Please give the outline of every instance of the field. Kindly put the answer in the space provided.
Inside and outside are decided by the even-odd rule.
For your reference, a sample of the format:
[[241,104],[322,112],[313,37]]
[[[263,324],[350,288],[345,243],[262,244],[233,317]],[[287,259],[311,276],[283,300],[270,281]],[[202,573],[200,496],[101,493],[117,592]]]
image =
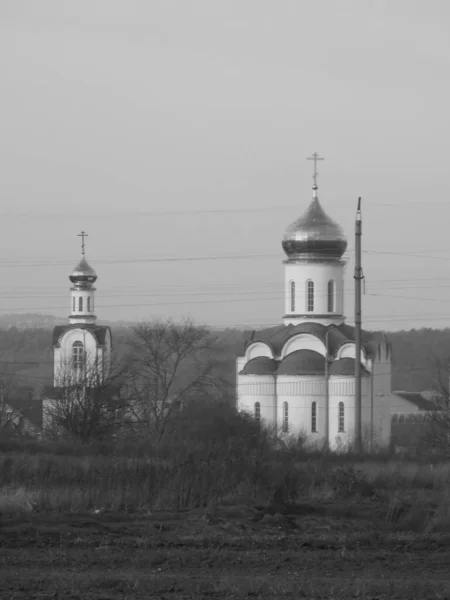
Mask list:
[[350,456],[318,458],[287,453],[270,454],[245,452],[238,468],[232,446],[228,446],[229,460],[209,448],[205,462],[195,455],[172,460],[102,456],[71,456],[23,452],[6,452],[0,455],[0,557],[1,563],[0,598],[45,598],[99,600],[159,598],[164,599],[307,598],[339,599],[450,598],[450,466],[384,460],[358,461]]

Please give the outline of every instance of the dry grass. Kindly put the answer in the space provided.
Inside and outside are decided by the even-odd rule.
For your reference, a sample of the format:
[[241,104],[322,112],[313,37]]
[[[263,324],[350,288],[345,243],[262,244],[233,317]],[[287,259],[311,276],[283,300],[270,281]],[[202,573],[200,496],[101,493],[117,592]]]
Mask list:
[[363,461],[349,455],[339,457],[302,453],[294,448],[276,453],[266,437],[258,434],[250,423],[233,434],[205,430],[162,454],[164,458],[146,457],[144,451],[132,456],[85,452],[23,452],[13,451],[0,454],[0,545],[7,549],[8,561],[2,568],[1,597],[24,598],[34,597],[73,598],[191,598],[349,598],[450,598],[450,585],[447,578],[448,560],[443,551],[450,542],[450,467],[383,459]]

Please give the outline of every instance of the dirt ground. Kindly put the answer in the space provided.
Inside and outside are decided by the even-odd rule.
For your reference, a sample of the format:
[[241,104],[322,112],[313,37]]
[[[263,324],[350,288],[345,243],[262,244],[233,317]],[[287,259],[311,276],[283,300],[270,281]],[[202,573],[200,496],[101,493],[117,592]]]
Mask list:
[[145,514],[106,513],[64,514],[34,513],[22,518],[11,519],[4,515],[0,523],[0,599],[129,600],[153,598],[168,599],[306,598],[337,599],[450,599],[450,533],[411,532],[386,522],[385,513],[374,502],[358,500],[350,504],[315,507],[302,503],[281,514],[264,509],[241,506],[215,507],[193,511]]

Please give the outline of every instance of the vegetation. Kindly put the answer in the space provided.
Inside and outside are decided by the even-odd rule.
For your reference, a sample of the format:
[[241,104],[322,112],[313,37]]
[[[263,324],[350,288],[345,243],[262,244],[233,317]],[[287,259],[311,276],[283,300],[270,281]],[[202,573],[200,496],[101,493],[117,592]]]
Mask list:
[[[431,446],[424,441],[416,460],[399,460],[387,454],[363,459],[350,453],[335,455],[308,452],[299,439],[282,445],[248,416],[236,414],[228,400],[234,374],[234,345],[241,333],[230,330],[217,336],[187,323],[179,330],[168,324],[140,325],[134,332],[134,343],[129,354],[130,330],[114,331],[115,348],[125,368],[97,389],[102,398],[92,398],[74,381],[68,403],[58,405],[67,411],[55,416],[64,433],[42,441],[17,435],[12,412],[0,436],[0,546],[9,559],[2,564],[0,597],[16,598],[107,599],[170,598],[316,598],[331,599],[450,598],[448,575],[448,546],[450,542],[450,466],[425,452]],[[445,336],[425,330],[391,335],[394,348],[394,387],[425,389],[435,385],[439,356],[445,356]],[[0,345],[13,342],[3,357],[3,394],[8,396],[29,377],[42,384],[45,377],[35,369],[51,367],[48,330],[11,330],[0,333]],[[135,416],[132,429],[117,428],[117,399]],[[156,425],[150,436],[140,434],[137,425],[150,421]],[[414,384],[395,386],[395,381],[408,373]]]
[[350,454],[338,456],[305,453],[296,444],[277,450],[270,435],[251,419],[234,413],[228,406],[193,402],[179,419],[176,433],[157,454],[147,442],[118,441],[114,445],[102,443],[89,445],[14,440],[2,443],[0,458],[0,544],[9,558],[2,568],[1,592],[3,597],[30,598],[142,599],[147,598],[330,598],[446,598],[449,594],[447,549],[450,541],[450,467],[446,464],[417,464],[380,456],[364,461]]

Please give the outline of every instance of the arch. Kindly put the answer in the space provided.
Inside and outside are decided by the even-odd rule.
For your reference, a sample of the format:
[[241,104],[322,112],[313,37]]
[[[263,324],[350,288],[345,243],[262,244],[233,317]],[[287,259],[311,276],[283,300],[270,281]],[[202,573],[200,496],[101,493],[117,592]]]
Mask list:
[[331,313],[335,311],[335,288],[334,279],[333,281],[332,279],[328,281],[328,285],[327,294],[328,304],[327,308],[329,313]]
[[248,345],[245,355],[247,362],[253,358],[264,356],[271,358],[275,358],[274,357],[271,347],[265,342],[256,341]]
[[260,402],[255,402],[254,407],[254,416],[257,421],[260,422],[261,416],[261,407]]
[[83,365],[84,361],[84,347],[82,341],[75,341],[72,345],[72,356],[73,364],[75,369],[81,369]]
[[306,282],[306,308],[307,312],[314,312],[314,283],[311,279]]
[[311,432],[316,434],[317,430],[317,405],[316,401],[313,401],[311,405]]
[[305,349],[309,350],[313,350],[325,356],[326,351],[324,342],[315,335],[310,333],[299,333],[299,334],[292,336],[285,344],[281,352],[281,358],[285,358],[289,354],[297,350]]
[[340,433],[345,431],[345,413],[344,402],[340,401],[338,405],[338,412],[339,410],[338,419],[338,432],[341,432]]
[[295,296],[296,292],[296,286],[294,281],[290,281],[289,285],[290,301],[290,310],[291,312],[295,312],[296,308],[296,300]]
[[283,404],[283,417],[282,432],[284,433],[288,433],[289,431],[289,406],[287,401],[286,400]]
[[78,308],[79,312],[82,312],[83,310],[83,297],[80,296],[78,300]]
[[[344,358],[351,358],[355,359],[355,343],[352,341],[343,344],[338,350],[336,356],[336,360]],[[365,366],[367,366],[367,361],[366,354],[364,348],[361,348],[361,363]]]

